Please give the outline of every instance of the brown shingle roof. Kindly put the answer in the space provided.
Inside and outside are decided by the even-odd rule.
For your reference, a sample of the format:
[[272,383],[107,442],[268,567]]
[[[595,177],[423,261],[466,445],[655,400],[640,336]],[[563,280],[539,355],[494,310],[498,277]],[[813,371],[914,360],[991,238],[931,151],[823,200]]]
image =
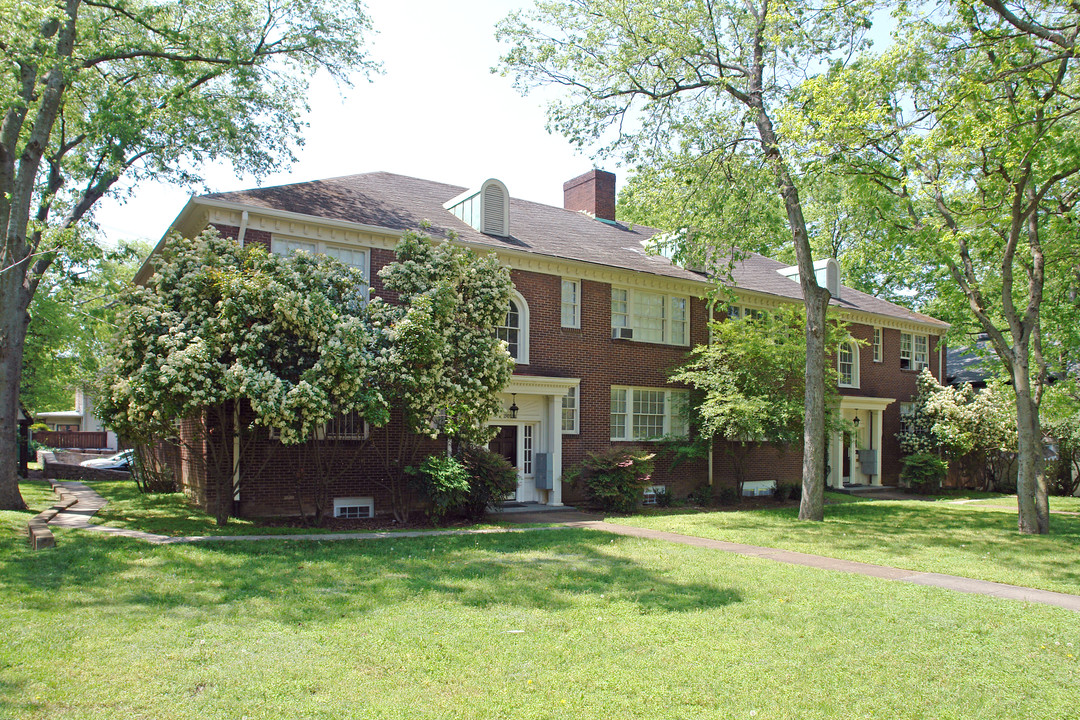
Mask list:
[[[467,190],[463,187],[383,172],[375,172],[273,187],[209,194],[204,198],[398,230],[418,229],[423,221],[431,222],[430,233],[444,236],[452,229],[468,244],[496,249],[506,249],[704,283],[709,281],[704,274],[684,269],[661,257],[646,254],[642,243],[659,231],[645,226],[612,225],[577,212],[514,198],[510,202],[510,238],[501,238],[480,233],[448,212],[442,205]],[[733,273],[736,287],[800,301],[800,285],[775,272],[785,264],[752,253],[737,263]],[[844,286],[834,306],[944,327],[945,323]]]

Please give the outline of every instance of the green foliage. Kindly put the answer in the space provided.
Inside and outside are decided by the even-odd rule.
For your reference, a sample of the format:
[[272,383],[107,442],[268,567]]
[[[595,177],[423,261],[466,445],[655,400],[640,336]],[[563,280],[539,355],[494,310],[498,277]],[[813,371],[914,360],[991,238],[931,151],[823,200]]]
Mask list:
[[924,494],[931,494],[938,491],[947,475],[948,469],[947,461],[936,455],[928,453],[918,453],[905,456],[903,460],[903,466],[900,476],[901,481],[905,482],[913,491]]
[[428,503],[428,516],[434,524],[440,524],[456,509],[465,505],[468,500],[470,488],[469,472],[464,464],[456,458],[444,456],[428,456],[414,474],[422,494]]
[[640,505],[645,487],[650,484],[654,454],[641,451],[615,447],[601,452],[588,453],[584,461],[564,474],[564,481],[583,483],[590,502],[603,510],[624,513],[631,513]]
[[25,343],[21,375],[20,401],[33,412],[72,410],[75,389],[84,389],[92,399],[100,393],[102,359],[107,356],[121,308],[115,299],[126,290],[143,257],[150,253],[150,247],[143,243],[122,244],[116,250],[107,250],[87,242],[76,251],[68,249],[58,256],[49,275],[42,279],[29,309],[30,320]]
[[463,452],[461,459],[469,475],[469,493],[461,509],[462,514],[468,519],[479,520],[483,518],[488,508],[497,505],[517,488],[518,480],[517,471],[509,461],[500,454],[479,446],[467,446]]
[[[705,394],[698,409],[700,434],[704,437],[715,437],[739,443],[756,442],[798,445],[803,437],[806,348],[805,339],[805,314],[797,307],[784,305],[758,317],[712,323],[712,343],[694,349],[691,360],[671,377],[673,381],[686,383]],[[844,335],[841,327],[831,324],[828,344],[836,346]],[[836,395],[836,370],[830,368],[826,385],[830,398]]]
[[687,501],[694,505],[708,507],[714,504],[715,500],[714,493],[714,488],[707,483],[702,483],[693,489],[687,496]]
[[197,417],[209,408],[240,401],[249,403],[259,426],[278,428],[282,444],[296,444],[312,437],[335,416],[356,411],[374,424],[385,423],[390,411],[370,380],[372,336],[363,294],[363,282],[357,272],[328,257],[296,253],[286,258],[268,253],[258,244],[242,248],[211,229],[192,239],[170,237],[147,287],[133,288],[126,297],[119,340],[113,354],[110,388],[98,406],[102,418],[122,435],[139,441],[172,436],[177,419]]
[[657,507],[663,508],[667,508],[671,507],[674,501],[674,494],[665,486],[659,486],[655,493],[655,502]]

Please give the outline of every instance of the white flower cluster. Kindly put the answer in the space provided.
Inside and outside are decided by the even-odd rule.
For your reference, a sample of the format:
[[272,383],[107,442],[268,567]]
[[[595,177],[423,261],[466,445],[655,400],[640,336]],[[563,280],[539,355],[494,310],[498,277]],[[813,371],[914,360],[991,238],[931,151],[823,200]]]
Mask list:
[[420,234],[406,233],[397,249],[398,260],[379,273],[389,289],[398,293],[399,302],[364,301],[362,278],[352,269],[330,258],[299,253],[283,258],[254,245],[243,248],[209,229],[193,239],[170,236],[154,276],[145,288],[133,290],[125,300],[128,308],[115,353],[110,388],[100,410],[113,427],[135,439],[170,434],[176,421],[229,402],[248,401],[260,426],[276,428],[282,443],[293,444],[311,439],[335,416],[356,411],[375,427],[388,423],[392,406],[403,410],[409,429],[433,436],[441,432],[470,442],[484,439],[483,422],[500,409],[497,394],[508,381],[514,365],[493,330],[505,314],[511,286],[509,274],[493,256],[481,257],[446,243],[433,244]]

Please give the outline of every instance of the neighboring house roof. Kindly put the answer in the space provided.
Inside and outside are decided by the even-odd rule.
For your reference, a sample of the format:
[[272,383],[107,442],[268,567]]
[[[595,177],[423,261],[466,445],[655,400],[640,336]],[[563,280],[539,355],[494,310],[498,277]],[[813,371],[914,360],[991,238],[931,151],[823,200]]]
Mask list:
[[995,370],[999,363],[998,358],[992,353],[988,340],[980,339],[973,346],[953,347],[947,349],[947,366],[946,384],[958,386],[967,383],[977,387],[985,386],[986,382],[995,374]]
[[[419,228],[424,220],[433,224],[428,233],[445,236],[452,229],[462,241],[474,247],[511,250],[706,284],[712,284],[707,275],[680,267],[664,257],[646,253],[643,243],[660,231],[652,227],[603,222],[583,213],[515,198],[510,198],[510,237],[503,238],[481,233],[446,210],[443,204],[464,192],[468,188],[384,172],[375,172],[293,184],[206,195],[192,201],[222,202],[399,231]],[[737,263],[732,274],[737,288],[796,301],[801,300],[800,284],[775,272],[785,264],[751,252]],[[946,329],[948,324],[843,285],[840,298],[831,300],[835,307]]]

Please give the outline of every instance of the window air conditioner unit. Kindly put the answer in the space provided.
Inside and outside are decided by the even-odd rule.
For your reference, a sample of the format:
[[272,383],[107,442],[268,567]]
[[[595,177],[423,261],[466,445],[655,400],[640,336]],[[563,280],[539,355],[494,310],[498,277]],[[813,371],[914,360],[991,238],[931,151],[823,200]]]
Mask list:
[[633,339],[633,328],[621,327],[612,327],[612,339]]

